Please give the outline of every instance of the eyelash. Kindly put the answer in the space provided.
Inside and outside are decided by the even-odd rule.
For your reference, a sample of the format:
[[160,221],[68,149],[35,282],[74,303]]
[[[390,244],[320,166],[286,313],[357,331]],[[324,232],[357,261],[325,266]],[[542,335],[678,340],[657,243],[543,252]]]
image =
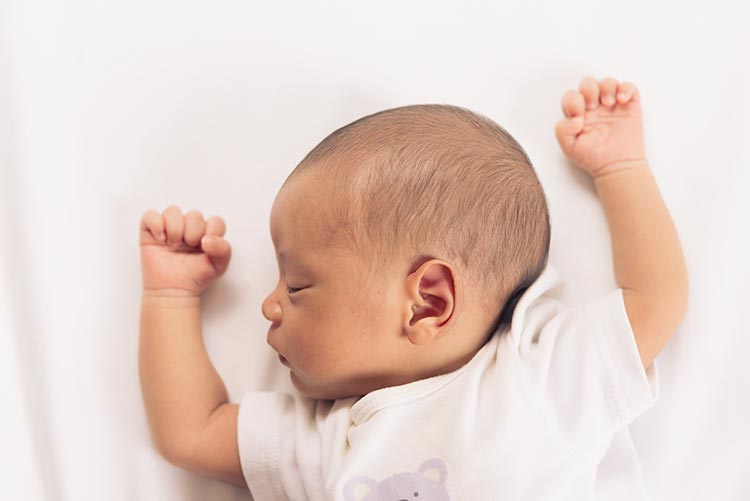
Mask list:
[[287,287],[287,293],[290,294],[294,294],[294,292],[290,292],[290,291],[294,290],[295,292],[301,290],[301,288],[295,288]]

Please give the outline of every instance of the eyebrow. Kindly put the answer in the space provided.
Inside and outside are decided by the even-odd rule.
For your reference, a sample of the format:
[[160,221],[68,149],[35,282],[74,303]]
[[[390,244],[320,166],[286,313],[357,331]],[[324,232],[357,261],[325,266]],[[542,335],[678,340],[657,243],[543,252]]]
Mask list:
[[[303,262],[300,258],[294,261],[296,266],[297,266],[302,270],[308,272],[314,272],[312,267],[309,263]],[[286,258],[290,256],[293,257],[297,254],[293,253],[286,253],[282,251],[278,254],[280,262],[285,265]]]

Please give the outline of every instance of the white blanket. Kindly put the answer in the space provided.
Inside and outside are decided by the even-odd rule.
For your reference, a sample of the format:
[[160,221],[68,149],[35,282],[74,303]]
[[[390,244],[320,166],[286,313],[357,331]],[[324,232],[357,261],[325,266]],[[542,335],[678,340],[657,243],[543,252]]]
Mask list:
[[138,379],[137,350],[141,280],[138,243],[138,219],[148,207],[161,211],[169,205],[223,216],[234,255],[226,275],[205,294],[203,324],[207,348],[235,403],[246,389],[294,390],[265,338],[270,323],[261,315],[261,303],[278,279],[268,222],[272,201],[283,180],[308,151],[333,130],[367,114],[403,104],[435,102],[465,106],[498,121],[524,146],[536,168],[550,202],[552,236],[550,259],[570,284],[566,299],[575,304],[615,288],[608,227],[589,177],[565,161],[554,137],[554,124],[562,117],[560,98],[588,75],[637,83],[643,100],[647,154],[680,236],[690,275],[690,306],[680,329],[660,355],[661,397],[630,429],[653,500],[750,500],[750,370],[750,334],[745,320],[750,246],[750,156],[746,141],[750,134],[750,45],[743,6],[720,0],[696,8],[684,3],[549,1],[542,7],[530,2],[333,2],[124,2],[9,0],[0,4],[0,376],[3,404],[0,416],[0,500],[250,500],[249,492],[178,470],[158,455],[150,440]]

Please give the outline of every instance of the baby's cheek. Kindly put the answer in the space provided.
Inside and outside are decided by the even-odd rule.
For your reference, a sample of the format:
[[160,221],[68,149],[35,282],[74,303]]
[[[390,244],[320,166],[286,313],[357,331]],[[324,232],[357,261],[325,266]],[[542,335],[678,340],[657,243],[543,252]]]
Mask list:
[[330,350],[326,348],[324,341],[321,337],[320,332],[310,331],[304,338],[298,339],[295,347],[295,351],[301,359],[307,372],[316,374],[325,369],[331,355]]

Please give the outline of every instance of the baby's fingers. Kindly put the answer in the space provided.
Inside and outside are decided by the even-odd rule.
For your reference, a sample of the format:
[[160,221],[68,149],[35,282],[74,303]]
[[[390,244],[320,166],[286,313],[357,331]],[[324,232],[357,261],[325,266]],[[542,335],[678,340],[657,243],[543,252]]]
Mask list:
[[624,104],[631,100],[638,101],[640,98],[637,87],[633,83],[629,82],[625,82],[619,85],[617,93],[617,100],[620,104]]
[[557,123],[555,130],[556,136],[562,148],[566,153],[570,151],[575,143],[576,137],[581,131],[584,125],[585,101],[583,94],[575,90],[569,90],[564,95],[562,101],[562,108],[566,118]]
[[148,209],[142,216],[140,224],[140,228],[141,238],[140,242],[143,243],[144,236],[148,235],[154,238],[154,239],[163,243],[166,241],[166,236],[164,230],[164,224],[162,216],[156,211],[152,209]]
[[583,130],[584,120],[582,116],[578,116],[576,117],[562,120],[558,122],[555,128],[556,137],[561,147],[566,154],[570,153],[576,141],[577,135]]
[[209,218],[206,223],[206,229],[205,233],[208,235],[224,236],[226,230],[226,226],[224,220],[220,216],[214,215]]
[[592,110],[597,108],[599,104],[599,86],[597,81],[592,77],[587,77],[579,84],[579,89],[587,104],[587,109]]
[[563,112],[567,118],[572,118],[584,114],[585,108],[585,101],[583,95],[579,92],[575,90],[569,90],[564,95],[562,101],[562,108]]
[[194,247],[200,246],[201,237],[202,238],[206,231],[206,223],[201,212],[194,210],[185,214],[184,219],[184,240],[187,245]]
[[166,208],[163,212],[163,217],[165,225],[167,237],[167,245],[179,245],[183,242],[184,222],[182,212],[177,206],[173,205]]
[[609,77],[602,80],[599,84],[599,91],[601,103],[608,108],[614,106],[616,102],[615,94],[617,90],[618,84],[617,80],[611,77]]
[[215,268],[217,276],[221,276],[226,270],[230,261],[232,252],[231,246],[228,241],[221,237],[214,235],[206,235],[200,240],[202,249],[209,257]]

